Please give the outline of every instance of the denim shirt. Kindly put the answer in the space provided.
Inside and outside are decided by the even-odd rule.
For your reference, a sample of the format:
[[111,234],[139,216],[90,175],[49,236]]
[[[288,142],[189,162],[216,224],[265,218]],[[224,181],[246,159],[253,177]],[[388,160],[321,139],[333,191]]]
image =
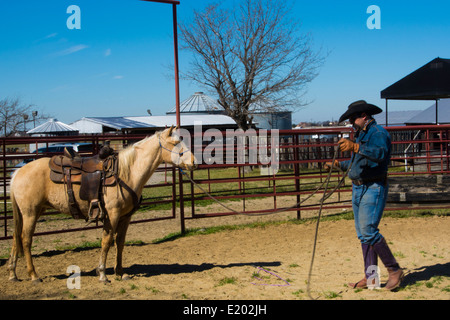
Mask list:
[[[350,179],[357,180],[372,179],[383,175],[387,173],[391,152],[391,139],[389,133],[382,127],[377,124],[375,120],[372,120],[365,128],[356,134],[356,141],[360,146],[358,153],[353,153],[352,155],[353,163],[348,175]],[[350,160],[340,162],[340,166],[343,171],[347,170],[352,160]]]

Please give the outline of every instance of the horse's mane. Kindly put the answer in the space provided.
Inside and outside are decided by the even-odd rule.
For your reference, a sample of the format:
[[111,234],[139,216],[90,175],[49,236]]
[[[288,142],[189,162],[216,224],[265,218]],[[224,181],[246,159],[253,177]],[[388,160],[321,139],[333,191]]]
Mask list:
[[154,137],[159,137],[160,132],[156,132],[154,135],[146,137],[146,138],[132,145],[131,145],[120,151],[119,150],[118,157],[119,162],[118,165],[118,170],[119,178],[125,181],[129,180],[131,166],[133,165],[136,159],[136,148],[149,140],[156,138]]

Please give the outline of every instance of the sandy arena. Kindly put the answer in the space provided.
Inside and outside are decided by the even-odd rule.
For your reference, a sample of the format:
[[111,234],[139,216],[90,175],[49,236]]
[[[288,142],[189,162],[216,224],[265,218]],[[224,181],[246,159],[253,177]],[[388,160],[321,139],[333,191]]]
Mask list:
[[[36,285],[29,280],[24,259],[19,258],[17,272],[21,282],[8,282],[7,258],[0,260],[0,299],[103,300],[119,299],[170,300],[300,300],[309,299],[307,292],[307,281],[316,224],[314,220],[301,224],[287,223],[186,237],[158,244],[151,244],[153,240],[180,230],[178,219],[130,225],[126,241],[139,241],[139,245],[127,245],[124,251],[124,269],[132,278],[126,281],[116,279],[113,273],[115,251],[113,247],[108,257],[107,274],[111,282],[107,284],[99,283],[95,270],[99,260],[100,249],[55,250],[56,248],[101,239],[101,229],[79,232],[35,237],[33,245],[34,260],[37,271],[43,282]],[[355,290],[347,287],[345,283],[361,280],[363,266],[361,249],[355,234],[353,220],[321,221],[311,286],[311,296],[316,299],[351,300],[450,300],[450,216],[429,216],[410,218],[383,218],[379,228],[388,241],[394,254],[406,272],[402,287],[394,293],[383,290]],[[240,224],[293,217],[292,212],[280,215],[259,217],[234,216],[186,221],[186,228],[201,228],[215,225]],[[80,289],[68,289],[67,282],[69,275],[66,271],[71,264],[81,268]],[[6,255],[12,241],[1,241],[0,246],[1,255]],[[382,284],[387,280],[386,270],[380,263]],[[65,223],[80,227],[84,222],[69,219]],[[38,223],[38,231],[42,231],[44,223]]]

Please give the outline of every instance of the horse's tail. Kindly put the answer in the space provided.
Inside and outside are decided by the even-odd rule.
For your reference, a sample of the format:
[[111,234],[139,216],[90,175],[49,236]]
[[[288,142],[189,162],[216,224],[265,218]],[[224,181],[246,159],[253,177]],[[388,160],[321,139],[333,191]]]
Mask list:
[[14,196],[12,181],[11,180],[10,193],[10,198],[12,206],[13,211],[14,225],[13,241],[15,242],[15,246],[18,256],[23,256],[23,246],[22,242],[21,237],[23,226],[23,218],[19,206],[18,206]]

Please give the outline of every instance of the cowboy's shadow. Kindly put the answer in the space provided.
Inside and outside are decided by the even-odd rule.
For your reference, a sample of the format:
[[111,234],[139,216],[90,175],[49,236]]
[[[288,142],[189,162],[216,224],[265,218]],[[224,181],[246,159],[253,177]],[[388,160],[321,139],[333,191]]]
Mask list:
[[252,266],[273,267],[280,266],[282,262],[275,261],[273,262],[255,262],[233,263],[227,264],[225,265],[209,263],[203,263],[199,265],[193,264],[148,264],[150,265],[135,264],[127,268],[126,268],[125,272],[131,276],[142,277],[149,277],[166,274],[179,274],[186,273],[201,272],[215,268],[227,268],[247,266]]
[[[175,275],[180,274],[206,271],[215,268],[230,268],[235,267],[250,266],[254,267],[258,266],[265,267],[273,267],[280,266],[281,262],[276,261],[274,262],[256,262],[236,263],[232,263],[224,265],[209,263],[203,263],[199,265],[193,264],[149,264],[145,265],[141,264],[135,264],[124,269],[125,273],[132,277],[151,277],[161,275],[166,275],[171,274]],[[96,272],[96,268],[89,271],[82,271],[80,276],[97,276]],[[51,276],[58,279],[65,279],[69,276],[66,274],[60,274],[58,275]],[[115,275],[112,267],[106,269],[107,276]]]
[[440,276],[450,276],[450,262],[443,264],[437,264],[428,266],[424,266],[414,269],[412,269],[410,273],[406,274],[402,282],[402,286],[412,285],[420,281],[425,281],[429,280],[433,277]]

